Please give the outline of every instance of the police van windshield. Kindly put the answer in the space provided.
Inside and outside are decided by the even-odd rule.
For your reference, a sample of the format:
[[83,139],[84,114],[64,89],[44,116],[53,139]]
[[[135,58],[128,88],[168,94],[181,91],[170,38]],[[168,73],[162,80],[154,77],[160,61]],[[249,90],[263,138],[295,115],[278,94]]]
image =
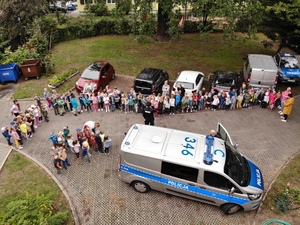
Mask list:
[[226,147],[226,160],[224,169],[224,173],[225,173],[241,186],[245,187],[246,185],[247,187],[250,181],[250,172],[248,162],[237,150],[225,143]]

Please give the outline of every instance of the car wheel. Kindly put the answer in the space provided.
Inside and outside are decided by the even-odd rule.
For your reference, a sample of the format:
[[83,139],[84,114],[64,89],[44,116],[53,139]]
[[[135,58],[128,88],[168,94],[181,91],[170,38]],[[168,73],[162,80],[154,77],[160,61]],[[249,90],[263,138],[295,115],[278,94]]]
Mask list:
[[114,74],[113,72],[112,77],[111,79],[114,80],[115,78],[115,72]]
[[131,186],[133,187],[135,191],[142,193],[145,193],[150,191],[151,189],[146,183],[139,181],[135,181],[133,182],[132,182]]
[[243,208],[239,205],[231,203],[227,203],[229,204],[225,204],[220,207],[223,212],[227,215],[231,215],[236,213],[242,209]]

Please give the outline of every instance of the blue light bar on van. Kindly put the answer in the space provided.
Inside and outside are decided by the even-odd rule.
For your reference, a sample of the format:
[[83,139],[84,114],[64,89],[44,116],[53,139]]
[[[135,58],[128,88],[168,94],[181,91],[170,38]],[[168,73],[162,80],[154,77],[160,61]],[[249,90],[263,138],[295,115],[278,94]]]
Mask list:
[[207,135],[206,138],[206,152],[204,154],[204,158],[203,160],[205,164],[210,165],[213,163],[213,157],[212,150],[214,143],[214,137],[210,135]]

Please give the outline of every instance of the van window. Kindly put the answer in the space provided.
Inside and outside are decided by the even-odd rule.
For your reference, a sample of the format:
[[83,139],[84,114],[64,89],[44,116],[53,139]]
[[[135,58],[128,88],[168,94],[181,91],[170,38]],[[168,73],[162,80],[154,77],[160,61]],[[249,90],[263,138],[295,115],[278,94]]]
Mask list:
[[162,162],[162,166],[161,173],[175,177],[186,180],[194,182],[197,182],[198,173],[198,169],[193,168],[175,164],[166,162]]
[[226,178],[218,174],[212,172],[206,171],[204,173],[204,182],[208,185],[213,187],[222,189],[228,191],[226,190],[230,190],[233,186],[235,188],[235,192],[239,193],[243,193],[237,188],[236,188],[234,184]]
[[247,161],[235,148],[230,146],[229,144],[225,143],[226,151],[226,160],[224,169],[224,173],[225,173],[241,186],[245,187],[249,185],[250,179],[250,169]]

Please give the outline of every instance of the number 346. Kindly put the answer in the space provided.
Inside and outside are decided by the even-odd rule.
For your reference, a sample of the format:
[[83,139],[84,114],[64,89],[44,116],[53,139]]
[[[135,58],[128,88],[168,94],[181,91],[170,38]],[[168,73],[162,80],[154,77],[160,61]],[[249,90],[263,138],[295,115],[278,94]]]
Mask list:
[[196,139],[191,139],[188,137],[186,137],[185,140],[186,144],[182,146],[186,149],[184,149],[182,150],[182,154],[185,155],[189,155],[193,156],[193,153],[190,151],[195,149],[196,148],[192,145],[196,143]]

